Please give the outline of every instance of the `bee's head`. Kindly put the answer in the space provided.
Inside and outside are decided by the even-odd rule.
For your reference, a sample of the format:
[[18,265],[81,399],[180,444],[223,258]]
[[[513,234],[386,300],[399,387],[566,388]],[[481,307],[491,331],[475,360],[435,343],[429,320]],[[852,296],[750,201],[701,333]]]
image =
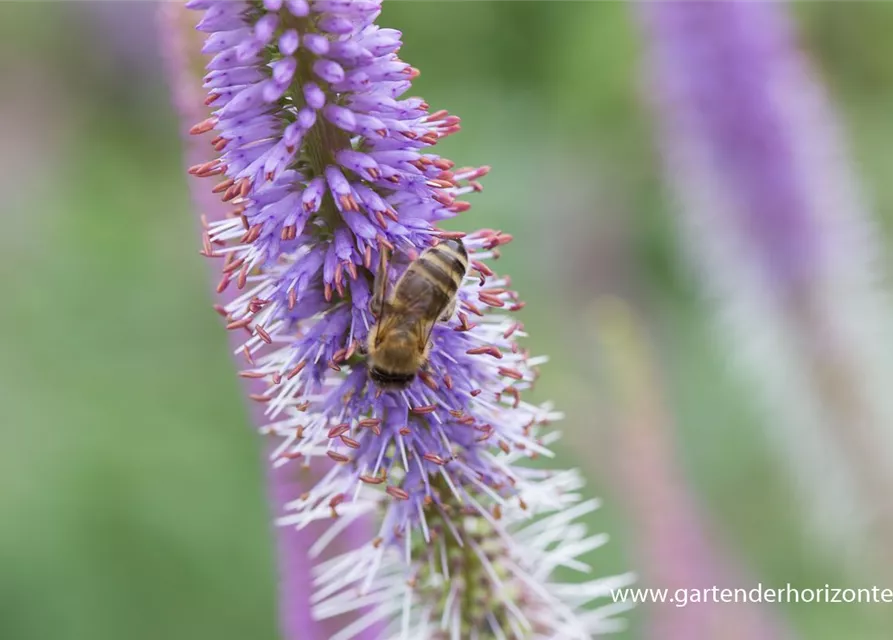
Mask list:
[[387,390],[401,390],[406,388],[411,385],[415,378],[415,372],[408,373],[390,372],[378,366],[373,366],[369,368],[369,375],[373,382],[381,388]]

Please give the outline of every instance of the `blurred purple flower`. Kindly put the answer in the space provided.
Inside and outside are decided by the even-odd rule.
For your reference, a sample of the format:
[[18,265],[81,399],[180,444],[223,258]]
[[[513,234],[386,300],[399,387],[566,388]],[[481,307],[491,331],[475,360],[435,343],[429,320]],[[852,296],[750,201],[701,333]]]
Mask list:
[[682,206],[681,222],[685,244],[710,294],[719,301],[719,321],[727,331],[729,351],[741,360],[757,384],[773,423],[771,433],[781,438],[802,485],[819,506],[822,534],[853,534],[875,517],[891,540],[890,498],[893,493],[892,407],[886,384],[891,379],[887,309],[877,287],[874,266],[878,253],[872,223],[860,199],[835,119],[822,89],[797,46],[783,4],[731,0],[723,2],[645,2],[638,6],[650,42],[653,96],[661,118],[666,166]]
[[[680,467],[674,445],[676,435],[671,412],[667,410],[662,381],[654,362],[653,347],[643,325],[632,309],[618,299],[598,298],[591,310],[591,329],[597,342],[603,376],[609,383],[609,423],[613,422],[610,459],[600,461],[602,470],[607,472],[619,487],[623,507],[631,521],[628,547],[639,559],[642,587],[666,589],[672,594],[678,590],[708,590],[717,585],[730,589],[741,589],[755,583],[717,535]],[[792,634],[771,610],[757,603],[702,601],[696,606],[670,606],[657,602],[645,603],[645,638],[664,640],[716,639],[731,640],[777,640],[793,638]]]
[[[125,77],[137,74],[152,80],[157,80],[161,72],[157,43],[151,30],[144,28],[157,9],[156,3],[150,1],[110,2],[106,0],[87,0],[78,4],[78,10],[71,15],[71,20],[82,20],[89,35],[94,40],[97,51],[84,51],[92,64],[103,66],[94,73],[104,72],[110,80],[124,81]],[[152,83],[146,82],[147,86],[154,87]]]
[[[359,610],[360,618],[342,628],[332,639],[353,638],[379,621],[404,637],[473,637],[483,629],[496,637],[586,638],[615,624],[605,616],[619,607],[588,610],[590,602],[629,580],[627,576],[570,586],[549,582],[555,567],[586,568],[576,557],[603,544],[604,537],[590,538],[577,519],[597,507],[594,501],[580,501],[578,475],[517,466],[519,459],[551,454],[546,447],[557,434],[540,435],[540,426],[558,417],[549,407],[527,404],[520,395],[534,383],[538,362],[517,346],[522,325],[493,309],[514,313],[524,305],[487,264],[512,237],[492,229],[466,234],[438,230],[435,224],[469,208],[459,197],[476,190],[487,168],[453,169],[453,163],[428,151],[438,140],[459,130],[458,119],[443,112],[430,113],[421,98],[401,98],[418,72],[397,57],[401,33],[376,26],[379,0],[265,0],[261,2],[194,0],[187,6],[205,11],[197,27],[208,34],[203,51],[211,57],[205,82],[213,115],[192,127],[195,134],[216,130],[217,159],[192,166],[190,174],[222,179],[213,191],[236,207],[229,218],[207,224],[203,254],[224,260],[219,292],[236,288],[241,292],[220,310],[230,330],[249,335],[239,350],[251,366],[241,375],[270,385],[253,398],[264,405],[268,422],[262,430],[281,440],[272,457],[276,467],[323,461],[330,470],[288,508],[280,523],[301,529],[321,520],[332,524],[309,550],[319,556],[341,532],[363,517],[377,518],[381,524],[373,541],[319,565],[313,597],[318,620]],[[429,365],[406,390],[383,392],[370,382],[360,350],[374,321],[369,309],[374,269],[386,247],[398,262],[441,240],[462,237],[475,277],[467,277],[458,291],[459,312],[433,329]]]

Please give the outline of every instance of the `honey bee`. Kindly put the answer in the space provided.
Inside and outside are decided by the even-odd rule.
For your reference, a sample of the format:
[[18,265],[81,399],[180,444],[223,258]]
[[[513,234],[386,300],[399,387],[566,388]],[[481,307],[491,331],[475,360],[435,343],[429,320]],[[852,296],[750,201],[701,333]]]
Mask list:
[[426,249],[411,263],[397,281],[391,294],[387,296],[387,255],[384,248],[375,283],[375,290],[370,306],[377,319],[369,334],[366,350],[370,378],[382,389],[404,389],[412,383],[418,370],[427,366],[430,337],[436,322],[449,320],[456,308],[458,289],[468,267],[468,256],[462,241],[448,240]]

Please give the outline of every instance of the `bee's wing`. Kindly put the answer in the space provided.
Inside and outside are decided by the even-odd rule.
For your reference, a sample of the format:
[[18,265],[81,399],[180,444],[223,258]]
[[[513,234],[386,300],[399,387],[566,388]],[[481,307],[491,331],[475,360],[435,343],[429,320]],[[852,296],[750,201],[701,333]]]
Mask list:
[[[398,286],[403,320],[414,324],[416,334],[419,338],[419,351],[424,350],[436,319],[432,315],[431,310],[435,300],[435,290],[427,279],[420,277],[407,277],[411,272],[407,272],[400,280]],[[413,269],[412,264],[409,269]]]
[[373,285],[373,295],[369,304],[370,310],[376,318],[374,342],[376,346],[380,344],[382,331],[382,327],[389,321],[388,314],[389,306],[387,302],[388,274],[388,261],[389,257],[387,248],[382,245],[380,253],[380,258]]
[[434,320],[420,318],[418,326],[418,334],[420,337],[420,341],[418,345],[419,352],[423,353],[426,349],[436,323]]

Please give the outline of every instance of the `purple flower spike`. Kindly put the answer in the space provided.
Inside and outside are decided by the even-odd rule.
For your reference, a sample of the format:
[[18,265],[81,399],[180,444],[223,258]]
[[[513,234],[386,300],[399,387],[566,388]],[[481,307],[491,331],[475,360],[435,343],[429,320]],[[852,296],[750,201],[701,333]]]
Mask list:
[[[581,481],[575,472],[534,469],[521,464],[525,459],[551,455],[548,446],[557,436],[541,427],[559,417],[549,406],[530,405],[521,395],[535,383],[538,363],[515,340],[525,334],[513,314],[524,306],[514,291],[487,264],[512,237],[490,229],[467,234],[440,230],[435,224],[469,208],[462,196],[478,190],[488,168],[461,168],[432,152],[436,142],[460,130],[458,119],[442,111],[431,113],[422,99],[402,97],[418,72],[397,58],[401,34],[375,25],[381,3],[369,0],[233,2],[198,2],[213,54],[208,81],[213,117],[197,126],[196,133],[216,129],[218,158],[191,168],[194,175],[220,177],[214,191],[235,207],[231,217],[208,226],[204,253],[223,260],[219,291],[236,289],[234,300],[222,309],[229,329],[247,337],[238,352],[248,361],[243,376],[266,382],[266,391],[255,396],[268,417],[263,432],[275,439],[274,467],[310,465],[326,472],[290,505],[280,524],[300,530],[323,523],[330,526],[308,551],[319,560],[312,595],[316,620],[338,619],[348,611],[357,614],[332,639],[346,640],[379,628],[406,638],[473,637],[473,628],[494,637],[583,639],[617,624],[607,617],[619,608],[590,609],[590,603],[629,581],[629,576],[570,586],[553,581],[555,567],[585,568],[575,556],[599,546],[605,538],[588,536],[579,518],[597,507],[579,496]],[[381,389],[370,379],[364,349],[376,318],[370,308],[382,251],[389,251],[388,287],[427,247],[460,238],[469,256],[470,270],[459,286],[456,312],[433,327],[427,364],[403,391]],[[376,535],[348,552],[324,560],[323,555],[356,521],[375,522]],[[225,15],[226,34],[208,28]],[[243,24],[232,28],[233,4]]]
[[729,0],[721,2],[655,2],[638,4],[651,49],[653,100],[659,111],[668,174],[682,205],[679,219],[690,255],[711,298],[718,301],[724,347],[738,357],[767,410],[769,432],[786,448],[785,467],[795,466],[796,480],[815,504],[826,544],[877,531],[888,552],[893,536],[893,446],[893,398],[886,387],[893,374],[888,305],[875,277],[879,236],[860,196],[835,114],[805,55],[796,43],[796,33],[782,3]]

